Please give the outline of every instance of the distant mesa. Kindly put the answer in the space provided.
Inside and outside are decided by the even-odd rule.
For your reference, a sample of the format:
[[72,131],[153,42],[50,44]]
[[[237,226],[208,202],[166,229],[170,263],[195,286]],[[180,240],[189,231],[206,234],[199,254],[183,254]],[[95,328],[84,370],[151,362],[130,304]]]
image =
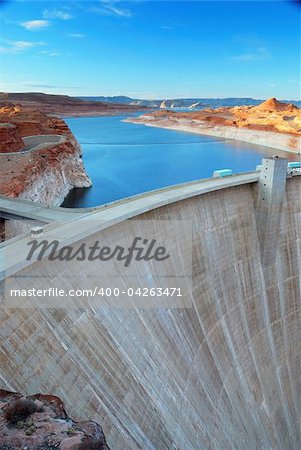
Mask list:
[[[120,103],[132,105],[142,106],[150,108],[170,109],[175,108],[188,108],[192,110],[201,110],[205,108],[213,108],[247,106],[258,106],[265,100],[261,99],[256,99],[247,97],[243,98],[201,98],[197,97],[187,98],[177,98],[169,99],[165,98],[149,100],[145,99],[140,99],[123,96],[107,96],[109,97],[100,96],[98,97],[79,97],[84,100],[105,102],[112,103]],[[298,100],[283,100],[283,103],[289,104],[293,103],[301,107],[301,102]]]
[[56,95],[31,92],[33,93],[8,93],[0,92],[0,107],[11,107],[17,104],[21,105],[24,108],[28,108],[31,113],[34,108],[47,114],[75,116],[100,115],[105,115],[118,114],[124,112],[138,111],[143,108],[141,106],[125,104],[111,103],[92,100],[84,100],[79,98],[62,95]]

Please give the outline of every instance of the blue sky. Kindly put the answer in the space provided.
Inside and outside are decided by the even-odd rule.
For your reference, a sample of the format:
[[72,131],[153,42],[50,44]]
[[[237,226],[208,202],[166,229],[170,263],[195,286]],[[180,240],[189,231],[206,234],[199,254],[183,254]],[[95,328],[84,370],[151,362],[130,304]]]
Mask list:
[[266,98],[274,96],[280,99],[300,99],[300,9],[295,3],[288,1],[209,1],[138,1],[124,2],[107,0],[99,1],[29,1],[1,1],[0,16],[0,91],[27,92],[31,91],[75,95],[126,95],[138,98],[215,97],[245,97]]

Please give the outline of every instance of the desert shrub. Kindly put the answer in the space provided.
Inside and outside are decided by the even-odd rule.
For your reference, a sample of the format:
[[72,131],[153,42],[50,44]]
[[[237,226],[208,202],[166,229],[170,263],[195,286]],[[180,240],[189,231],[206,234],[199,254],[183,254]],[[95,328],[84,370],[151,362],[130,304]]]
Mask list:
[[87,438],[89,439],[85,439],[82,443],[77,446],[77,450],[104,450],[105,448],[104,444],[102,441],[95,439]]
[[18,400],[17,400],[8,406],[5,410],[4,414],[6,421],[12,424],[17,424],[17,422],[26,420],[29,416],[38,410],[37,406],[34,401],[30,400],[22,399]]

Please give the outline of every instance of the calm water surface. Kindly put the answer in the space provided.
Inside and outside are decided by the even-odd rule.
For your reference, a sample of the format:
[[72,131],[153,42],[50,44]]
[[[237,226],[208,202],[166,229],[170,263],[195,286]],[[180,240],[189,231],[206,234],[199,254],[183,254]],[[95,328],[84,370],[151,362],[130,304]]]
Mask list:
[[63,205],[69,207],[87,207],[99,205],[150,190],[197,179],[210,177],[215,169],[232,168],[234,173],[253,170],[261,161],[262,157],[276,153],[282,156],[286,156],[291,160],[299,160],[296,155],[288,154],[264,147],[216,138],[122,122],[127,116],[72,118],[65,119],[74,134],[82,146],[84,163],[87,171],[94,185],[88,189],[74,189],[67,197]]

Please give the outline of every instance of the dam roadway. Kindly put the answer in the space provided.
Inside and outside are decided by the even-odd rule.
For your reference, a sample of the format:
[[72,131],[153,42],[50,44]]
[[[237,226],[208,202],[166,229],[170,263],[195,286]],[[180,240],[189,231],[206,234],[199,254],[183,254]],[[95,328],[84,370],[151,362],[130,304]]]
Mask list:
[[[301,371],[300,262],[301,176],[287,177],[284,162],[267,159],[261,171],[220,180],[206,180],[157,191],[91,210],[67,213],[63,208],[45,208],[17,200],[0,199],[0,209],[6,217],[22,216],[44,222],[44,238],[61,237],[63,243],[90,241],[99,231],[105,230],[108,241],[113,241],[128,217],[149,221],[168,220],[192,220],[192,275],[189,291],[192,306],[185,308],[116,308],[99,305],[91,309],[43,308],[14,308],[4,298],[0,314],[0,384],[2,388],[31,394],[40,391],[58,395],[65,401],[69,412],[78,420],[88,417],[101,423],[111,450],[193,450],[262,449],[267,450],[300,449]],[[0,245],[0,261],[4,261],[6,282],[15,276],[26,277],[28,270],[49,270],[49,260],[26,262],[24,246],[30,236],[22,235]],[[68,287],[68,275],[80,274],[80,264],[73,261],[60,279],[60,288]],[[55,223],[61,212],[60,223]]]

